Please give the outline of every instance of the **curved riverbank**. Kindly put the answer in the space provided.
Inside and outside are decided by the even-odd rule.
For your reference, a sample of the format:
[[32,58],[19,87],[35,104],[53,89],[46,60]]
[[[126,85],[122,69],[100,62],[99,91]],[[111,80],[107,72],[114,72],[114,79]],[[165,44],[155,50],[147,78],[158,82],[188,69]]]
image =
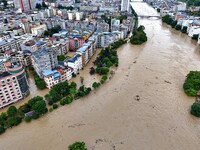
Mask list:
[[[30,150],[35,149],[39,150],[46,149],[52,150],[57,149],[66,149],[68,145],[76,141],[85,141],[89,149],[93,150],[112,150],[114,146],[116,150],[131,149],[148,149],[161,150],[165,149],[188,150],[188,149],[197,150],[200,145],[199,139],[200,135],[200,120],[188,114],[190,106],[194,99],[186,96],[182,89],[182,84],[185,78],[185,74],[191,69],[196,70],[200,70],[199,62],[200,58],[199,49],[187,36],[169,28],[161,23],[159,20],[141,20],[141,24],[145,25],[147,34],[149,41],[141,46],[133,46],[129,43],[118,49],[119,61],[119,66],[113,78],[109,82],[104,84],[101,88],[94,91],[88,96],[77,101],[67,106],[62,107],[43,117],[29,124],[24,124],[7,131],[5,135],[0,136],[0,145],[3,150],[26,149]],[[139,95],[140,101],[136,101],[136,95]]]
[[[14,150],[18,149],[23,150],[41,150],[45,149],[52,150],[58,149],[59,150],[67,149],[67,146],[75,141],[84,141],[89,150],[123,150],[131,149],[141,150],[167,150],[171,149],[176,150],[198,150],[200,145],[200,120],[190,115],[189,111],[194,99],[186,96],[183,91],[182,84],[185,79],[185,75],[191,70],[200,70],[200,47],[186,35],[175,30],[158,20],[145,20],[140,20],[140,24],[144,25],[149,40],[145,44],[138,46],[134,46],[130,44],[124,45],[118,49],[119,65],[112,79],[93,92],[89,96],[80,99],[67,106],[62,107],[43,117],[29,124],[23,123],[13,129],[5,131],[7,132],[0,136],[0,145],[2,150]],[[141,11],[145,12],[147,8],[137,5]],[[90,79],[83,80],[87,83]],[[140,98],[139,102],[137,99],[138,94]],[[83,71],[88,74],[87,70]]]

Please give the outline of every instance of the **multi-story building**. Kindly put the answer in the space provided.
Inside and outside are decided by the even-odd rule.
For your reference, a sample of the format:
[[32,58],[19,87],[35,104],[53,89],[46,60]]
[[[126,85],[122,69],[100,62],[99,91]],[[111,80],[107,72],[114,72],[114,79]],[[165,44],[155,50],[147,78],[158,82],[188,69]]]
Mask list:
[[57,56],[55,50],[54,52],[51,48],[47,47],[44,47],[46,48],[43,48],[37,51],[33,52],[32,57],[32,64],[37,74],[42,78],[42,71],[45,70],[53,70],[58,64]]
[[35,36],[40,36],[45,32],[43,31],[47,30],[47,28],[46,24],[44,24],[34,27],[32,27],[31,30],[32,34],[37,35]]
[[82,57],[82,66],[85,66],[89,61],[89,50],[88,46],[83,46],[77,50],[76,53],[81,55]]
[[8,39],[5,41],[1,41],[0,44],[0,53],[2,53],[8,50],[17,51],[21,49],[20,46],[20,41],[13,39]]
[[130,6],[130,0],[121,0],[121,11],[125,11],[129,12]]
[[1,72],[0,75],[0,108],[15,102],[21,99],[29,94],[29,86],[25,71],[23,67],[19,61],[14,59],[11,60],[4,63],[4,64],[6,72]]
[[22,65],[26,67],[31,65],[32,64],[31,59],[31,55],[32,55],[30,51],[26,50],[22,51],[18,51],[15,55],[16,56],[12,56],[18,59]]
[[73,70],[72,68],[60,66],[61,67],[59,67],[54,70],[43,70],[42,75],[43,73],[43,78],[46,84],[46,87],[50,89],[50,88],[59,83],[65,81],[69,81],[72,77],[72,70]]
[[36,4],[36,0],[14,0],[14,4],[15,8],[18,8],[19,10],[19,8],[23,11],[27,11],[35,8]]
[[74,37],[70,37],[69,40],[69,50],[71,51],[75,51],[83,45],[84,42],[85,44],[85,40],[84,39],[80,37],[79,39],[79,37],[75,37],[74,39]]
[[76,74],[80,71],[78,70],[81,70],[83,68],[82,61],[82,56],[79,54],[75,54],[73,57],[65,61],[64,64],[66,66],[73,68],[73,73]]

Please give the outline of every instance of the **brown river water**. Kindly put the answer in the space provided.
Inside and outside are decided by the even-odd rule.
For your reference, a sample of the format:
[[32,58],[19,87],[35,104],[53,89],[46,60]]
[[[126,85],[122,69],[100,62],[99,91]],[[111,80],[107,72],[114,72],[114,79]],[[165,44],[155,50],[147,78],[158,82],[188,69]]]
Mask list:
[[[134,46],[130,44],[126,44],[118,49],[119,59],[119,65],[113,78],[88,96],[76,101],[69,105],[62,107],[31,123],[24,123],[12,129],[7,130],[6,133],[0,136],[0,150],[66,150],[68,145],[76,141],[85,141],[89,150],[200,150],[200,119],[190,115],[190,105],[194,102],[194,98],[187,97],[182,90],[182,85],[185,79],[185,75],[191,70],[200,70],[200,47],[186,35],[172,29],[155,18],[139,19],[139,23],[145,26],[148,40],[145,44],[138,46]],[[151,7],[144,3],[132,3],[136,12],[149,13],[157,14]],[[92,62],[83,70],[81,74],[85,78],[84,83],[92,83],[95,77],[88,75],[89,68]],[[136,100],[136,95],[139,95],[140,101]],[[46,92],[42,92],[43,96]],[[27,100],[22,100],[21,103]]]

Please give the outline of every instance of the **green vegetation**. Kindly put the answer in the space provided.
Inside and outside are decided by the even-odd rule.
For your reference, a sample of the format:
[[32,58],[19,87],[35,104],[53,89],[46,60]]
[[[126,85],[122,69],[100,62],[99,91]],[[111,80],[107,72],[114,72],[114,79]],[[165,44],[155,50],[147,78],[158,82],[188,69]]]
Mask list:
[[91,92],[91,88],[89,87],[85,87],[83,84],[78,90],[77,95],[78,97],[82,97],[87,95]]
[[181,30],[182,33],[187,33],[187,26],[183,26],[183,28]]
[[103,51],[102,49],[98,56],[94,62],[94,63],[97,67],[95,72],[101,75],[105,75],[108,74],[109,70],[110,67],[114,65],[117,66],[118,66],[118,57],[116,49],[125,43],[126,43],[126,41],[121,39],[117,41],[112,44],[110,45],[112,46],[106,47]]
[[140,26],[136,31],[132,33],[132,35],[130,39],[131,44],[137,44],[135,45],[141,44],[147,41],[147,37],[145,32],[144,31],[145,27],[144,26]]
[[67,58],[69,58],[65,55],[58,55],[57,57],[58,61],[63,61]]
[[38,89],[42,89],[41,90],[46,88],[46,84],[45,81],[38,76],[37,73],[34,73],[33,77],[34,76],[35,83]]
[[197,91],[200,89],[200,71],[190,71],[190,72],[186,77],[185,83],[183,84],[183,88],[185,92],[188,96],[196,96]]
[[[39,117],[47,112],[47,109],[46,104],[42,97],[38,96],[36,97],[34,97],[27,102],[29,103],[26,103],[17,109],[15,106],[10,106],[7,110],[6,112],[2,112],[0,115],[0,134],[4,133],[7,128],[11,128],[14,126],[15,126],[19,125],[22,121],[23,119],[25,122],[29,122],[32,120],[30,119],[35,119],[39,118]],[[33,112],[33,115],[27,116],[25,118],[25,114],[29,112]]]
[[195,117],[200,117],[200,102],[194,102],[192,106],[191,107],[191,111],[190,111],[192,115],[197,116]]
[[200,6],[200,1],[198,0],[180,0],[178,1],[185,2],[186,2],[187,6],[187,7],[194,6]]
[[101,79],[101,84],[103,84],[107,79],[107,75],[103,75]]
[[87,149],[84,142],[77,142],[73,143],[73,144],[68,146],[68,150],[87,150]]
[[172,29],[173,27],[174,29],[177,24],[177,21],[172,21],[171,25]]
[[52,37],[53,34],[58,33],[61,29],[62,28],[58,25],[50,29],[46,30],[45,30],[43,35],[46,37],[48,36]]
[[52,107],[53,109],[57,109],[58,107],[58,105],[57,104],[53,104]]
[[182,26],[178,24],[178,25],[175,26],[176,31],[177,30],[181,30]]
[[197,40],[198,40],[198,38],[199,34],[194,34],[192,38],[192,39]]
[[168,24],[168,25],[172,24],[173,20],[171,16],[170,15],[166,15],[162,17],[162,20],[163,22]]
[[25,122],[31,122],[31,118],[32,119],[30,116],[26,116],[24,119]]
[[99,87],[100,87],[101,83],[94,82],[92,85],[93,88],[96,89]]

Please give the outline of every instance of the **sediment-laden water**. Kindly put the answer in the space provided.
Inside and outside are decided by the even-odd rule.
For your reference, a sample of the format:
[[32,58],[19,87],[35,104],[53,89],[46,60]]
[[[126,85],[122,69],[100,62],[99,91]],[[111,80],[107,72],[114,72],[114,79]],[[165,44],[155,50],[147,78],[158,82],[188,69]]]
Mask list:
[[[67,149],[67,146],[75,141],[85,141],[89,150],[199,150],[200,144],[200,119],[194,117],[189,114],[190,106],[194,102],[194,98],[187,97],[182,90],[182,85],[185,79],[185,75],[191,70],[200,70],[200,47],[186,35],[172,29],[158,20],[152,18],[139,20],[140,24],[145,26],[148,38],[148,42],[140,46],[133,46],[129,43],[118,49],[119,59],[119,66],[113,78],[87,97],[78,100],[67,106],[62,107],[37,120],[30,123],[24,123],[12,129],[7,130],[6,133],[0,136],[0,150],[62,150]],[[136,12],[149,13],[156,13],[151,7],[144,3],[132,3]],[[88,76],[85,81],[89,80],[93,78]]]

